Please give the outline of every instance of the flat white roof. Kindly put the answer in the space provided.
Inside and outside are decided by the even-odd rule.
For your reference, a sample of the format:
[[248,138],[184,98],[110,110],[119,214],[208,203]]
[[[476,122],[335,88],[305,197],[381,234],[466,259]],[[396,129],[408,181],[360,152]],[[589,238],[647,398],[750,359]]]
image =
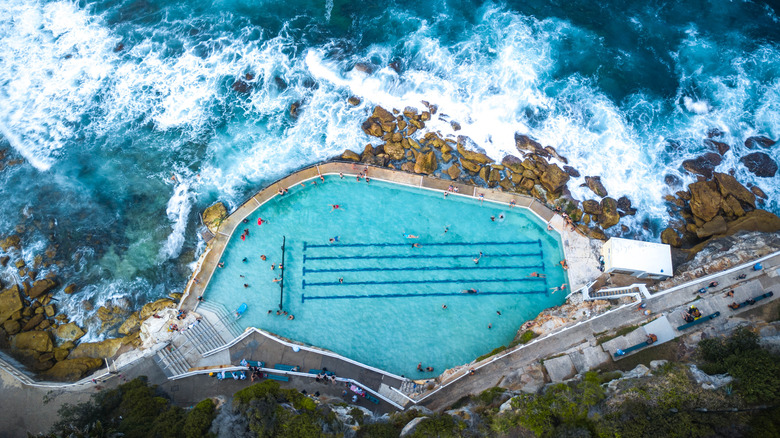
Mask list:
[[673,273],[670,245],[612,237],[602,247],[606,269],[622,269],[643,272],[656,275],[663,275],[671,277]]

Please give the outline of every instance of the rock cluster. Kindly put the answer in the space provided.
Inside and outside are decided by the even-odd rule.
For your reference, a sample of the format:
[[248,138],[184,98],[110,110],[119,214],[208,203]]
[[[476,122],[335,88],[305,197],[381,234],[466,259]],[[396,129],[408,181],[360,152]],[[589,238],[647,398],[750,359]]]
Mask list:
[[[36,256],[30,265],[21,258],[22,238],[19,234],[13,234],[0,239],[0,247],[4,254],[0,259],[1,266],[15,266],[21,282],[5,286],[0,283],[0,348],[6,349],[17,359],[32,371],[42,373],[42,378],[54,380],[72,380],[80,378],[89,372],[104,365],[103,358],[111,358],[122,345],[139,345],[140,317],[147,317],[163,308],[175,305],[170,299],[163,299],[146,305],[139,312],[129,313],[130,302],[126,301],[100,307],[94,316],[100,324],[102,332],[118,328],[122,338],[108,339],[102,342],[77,344],[86,331],[57,310],[53,295],[61,291],[69,296],[78,292],[78,287],[72,283],[63,287],[62,283],[48,268],[59,264],[51,260],[56,254],[56,248],[48,248],[43,255]],[[91,308],[92,304],[86,300],[83,307]],[[38,276],[38,272],[49,270],[47,274]]]
[[[631,207],[631,201],[624,196],[617,200],[610,198],[598,175],[586,177],[586,184],[600,200],[587,200],[582,203],[572,198],[567,188],[570,178],[580,176],[579,172],[568,164],[566,157],[562,156],[551,146],[544,146],[526,135],[516,134],[515,144],[520,156],[510,155],[503,157],[499,163],[479,150],[467,136],[444,135],[440,132],[425,131],[426,123],[437,114],[438,107],[423,100],[424,111],[413,107],[407,107],[402,111],[395,109],[390,111],[380,106],[374,107],[372,113],[362,124],[361,128],[368,136],[378,138],[382,143],[376,146],[367,144],[361,154],[347,149],[339,159],[392,168],[420,174],[435,175],[446,178],[532,196],[552,207],[556,207],[567,214],[573,225],[577,222],[580,230],[591,237],[606,239],[603,230],[615,226],[623,216],[635,214],[636,210]],[[455,122],[450,122],[454,132],[461,126]],[[552,160],[564,163],[562,168]],[[441,121],[447,117],[439,115]]]
[[757,208],[757,197],[765,196],[761,190],[755,187],[750,191],[729,174],[712,172],[712,178],[698,181],[689,185],[687,190],[666,197],[669,209],[679,220],[671,222],[669,227],[662,232],[661,237],[662,242],[678,248],[686,248],[692,256],[704,247],[709,239],[726,237],[742,231],[750,231],[771,232],[780,231],[780,218],[770,212]]

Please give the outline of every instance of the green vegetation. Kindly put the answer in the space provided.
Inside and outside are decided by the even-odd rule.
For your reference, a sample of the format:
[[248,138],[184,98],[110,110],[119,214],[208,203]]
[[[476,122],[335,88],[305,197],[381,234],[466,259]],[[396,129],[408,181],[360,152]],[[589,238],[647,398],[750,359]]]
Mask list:
[[531,330],[526,330],[517,338],[510,343],[509,348],[511,348],[519,344],[526,344],[539,335]]
[[211,399],[205,399],[196,405],[186,418],[184,425],[184,434],[186,438],[197,438],[209,436],[208,431],[215,417],[216,417],[215,406]]
[[478,357],[475,361],[478,362],[497,354],[507,349],[507,347],[505,346],[501,346],[496,348],[490,352],[484,355]]
[[623,336],[634,331],[641,326],[639,325],[634,325],[630,326],[623,327],[617,330],[614,334],[610,335],[604,336],[597,338],[597,345],[600,345],[606,342],[621,336]]
[[102,391],[94,395],[90,401],[75,405],[65,404],[59,410],[59,421],[55,423],[49,436],[109,436],[113,435],[129,437],[174,437],[205,436],[203,431],[207,431],[213,417],[213,403],[210,410],[205,402],[199,409],[194,409],[188,414],[182,409],[172,405],[168,399],[153,386],[148,386],[144,378],[139,378],[121,385],[115,389]]
[[736,379],[736,388],[747,403],[777,403],[780,399],[780,365],[777,357],[760,347],[758,340],[758,335],[743,327],[736,330],[731,337],[724,339],[705,339],[700,342],[699,347],[700,354],[705,363],[701,365],[702,371],[712,374],[728,373]]

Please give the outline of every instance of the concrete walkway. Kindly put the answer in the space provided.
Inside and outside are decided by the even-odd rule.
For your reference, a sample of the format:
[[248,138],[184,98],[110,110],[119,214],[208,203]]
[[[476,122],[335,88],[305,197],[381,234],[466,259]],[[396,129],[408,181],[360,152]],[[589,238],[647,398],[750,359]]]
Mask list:
[[[662,291],[645,301],[651,313],[648,317],[633,305],[623,307],[593,319],[568,328],[556,334],[531,343],[478,369],[475,375],[462,377],[421,400],[420,404],[433,410],[444,409],[463,397],[477,394],[489,388],[500,385],[505,378],[523,368],[550,357],[555,357],[555,361],[545,360],[545,366],[559,381],[568,377],[561,374],[573,374],[567,364],[577,362],[571,357],[587,349],[598,348],[594,334],[611,332],[622,326],[641,325],[660,314],[667,318],[673,328],[682,324],[681,312],[693,302],[706,315],[714,311],[721,311],[721,316],[682,333],[676,332],[677,336],[704,328],[713,324],[729,324],[728,319],[756,306],[751,306],[734,311],[726,306],[733,301],[743,301],[772,290],[776,293],[772,298],[760,301],[755,305],[762,305],[777,299],[780,291],[780,254],[763,261],[764,269],[760,271],[752,271],[752,262],[740,270],[731,270],[690,283],[666,293]],[[712,281],[719,281],[719,286],[702,295],[697,291]],[[723,298],[724,293],[734,287],[734,297]],[[741,281],[735,278],[743,272],[749,277]],[[645,330],[633,332],[645,337]]]

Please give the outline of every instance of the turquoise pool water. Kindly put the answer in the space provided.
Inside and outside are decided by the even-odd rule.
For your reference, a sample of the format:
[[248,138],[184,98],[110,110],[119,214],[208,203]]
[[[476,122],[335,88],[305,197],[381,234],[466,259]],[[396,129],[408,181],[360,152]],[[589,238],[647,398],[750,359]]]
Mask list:
[[[546,224],[529,211],[453,195],[445,198],[440,193],[372,180],[370,184],[347,177],[330,176],[323,183],[300,185],[260,206],[234,234],[222,258],[225,267],[216,270],[203,299],[220,303],[232,311],[245,302],[249,308],[239,321],[243,327],[255,326],[294,340],[325,348],[366,364],[412,378],[433,377],[445,369],[472,361],[477,357],[511,341],[520,325],[546,308],[563,303],[566,292],[552,293],[551,288],[568,282],[559,262],[563,257],[559,234],[546,230]],[[285,242],[283,293],[279,283],[283,238]],[[283,309],[294,316],[294,321],[276,314],[281,299]],[[434,368],[433,373],[416,371],[418,362]],[[545,274],[546,278],[528,276],[533,272]]]

